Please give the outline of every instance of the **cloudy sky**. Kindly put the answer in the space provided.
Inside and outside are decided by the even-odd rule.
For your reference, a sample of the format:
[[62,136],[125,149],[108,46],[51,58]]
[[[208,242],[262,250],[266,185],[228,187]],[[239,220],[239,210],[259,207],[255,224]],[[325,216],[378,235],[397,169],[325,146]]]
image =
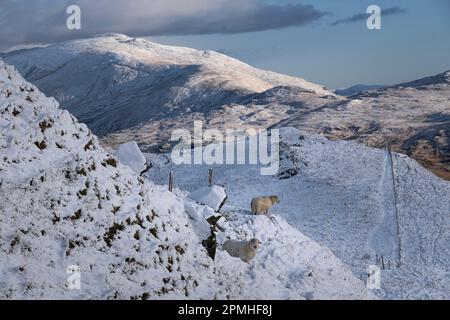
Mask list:
[[[313,0],[97,0],[0,0],[0,52],[33,44],[42,44],[109,32],[117,32],[144,37],[156,42],[220,51],[258,67],[301,77],[334,88],[349,86],[356,83],[375,84],[392,84],[450,70],[450,1],[446,0]],[[368,30],[366,26],[366,8],[372,4],[380,5],[382,12],[382,30]],[[66,7],[72,3],[81,7],[82,30],[67,30],[66,25]]]

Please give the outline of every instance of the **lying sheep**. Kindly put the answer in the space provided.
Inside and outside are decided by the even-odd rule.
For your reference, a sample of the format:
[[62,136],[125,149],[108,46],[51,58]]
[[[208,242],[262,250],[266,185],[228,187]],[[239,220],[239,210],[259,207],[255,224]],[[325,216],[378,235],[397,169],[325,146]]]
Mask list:
[[255,238],[248,241],[244,241],[230,240],[226,241],[222,246],[222,249],[226,251],[230,256],[234,257],[238,257],[245,262],[248,263],[256,256],[257,250],[260,244],[258,239]]
[[252,199],[251,204],[251,210],[252,214],[268,214],[269,209],[274,205],[272,204],[279,203],[280,201],[278,197],[279,196],[271,196],[267,197],[257,197]]

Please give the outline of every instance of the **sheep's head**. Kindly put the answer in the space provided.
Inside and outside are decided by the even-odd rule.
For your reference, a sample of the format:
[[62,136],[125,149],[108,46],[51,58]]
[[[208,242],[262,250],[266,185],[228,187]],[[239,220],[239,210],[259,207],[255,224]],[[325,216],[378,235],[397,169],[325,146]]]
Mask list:
[[260,244],[259,240],[255,238],[254,238],[252,239],[248,242],[248,244],[249,248],[253,250],[259,249],[258,248]]
[[279,203],[280,201],[278,197],[279,196],[273,195],[268,197],[270,198],[270,201],[271,199],[272,204]]

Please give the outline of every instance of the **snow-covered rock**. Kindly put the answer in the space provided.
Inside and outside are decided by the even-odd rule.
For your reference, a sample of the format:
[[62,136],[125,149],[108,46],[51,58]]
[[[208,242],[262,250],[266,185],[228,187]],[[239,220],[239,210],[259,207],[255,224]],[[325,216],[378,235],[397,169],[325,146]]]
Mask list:
[[219,211],[224,204],[227,198],[226,192],[224,188],[216,185],[211,187],[204,187],[194,191],[189,194],[189,198],[201,204],[207,205],[216,211]]
[[[199,243],[199,239],[189,226],[189,220],[185,213],[184,202],[171,194],[149,184],[101,148],[96,137],[66,111],[58,109],[57,101],[45,97],[39,90],[22,79],[14,69],[0,61],[0,171],[1,175],[0,194],[0,298],[60,298],[143,299],[197,297],[214,296],[214,285],[209,258]],[[68,290],[65,285],[69,275],[66,271],[75,264],[81,271],[81,290]]]
[[[0,202],[0,298],[5,299],[272,299],[355,299],[374,298],[364,285],[347,267],[328,250],[289,226],[280,218],[280,229],[266,217],[254,217],[231,211],[221,221],[222,229],[218,239],[258,236],[264,241],[257,256],[250,265],[234,259],[219,249],[213,262],[201,243],[211,226],[204,217],[213,209],[167,191],[167,186],[159,187],[137,175],[110,155],[99,145],[97,137],[67,112],[59,109],[56,100],[46,97],[34,86],[27,83],[13,68],[0,61]],[[80,269],[81,288],[72,290],[65,285],[74,274],[67,273]]]
[[115,153],[115,155],[120,162],[125,165],[129,166],[135,173],[139,174],[143,172],[146,168],[146,160],[144,156],[141,152],[136,142],[131,140],[130,142],[124,143],[118,146],[117,150]]

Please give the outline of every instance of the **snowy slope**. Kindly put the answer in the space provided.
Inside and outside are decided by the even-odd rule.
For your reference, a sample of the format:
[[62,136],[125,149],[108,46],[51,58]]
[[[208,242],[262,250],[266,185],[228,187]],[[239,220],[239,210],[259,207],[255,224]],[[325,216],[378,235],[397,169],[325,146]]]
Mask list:
[[[383,266],[380,297],[388,299],[434,298],[450,299],[450,184],[436,177],[406,156],[394,153],[390,156],[388,151],[370,148],[351,142],[333,142],[319,136],[302,136],[294,128],[286,128],[282,131],[281,166],[278,176],[261,176],[258,165],[213,165],[214,183],[225,186],[229,200],[222,210],[249,214],[251,199],[256,196],[276,194],[282,200],[272,208],[273,218],[283,219],[309,237],[332,250],[334,254],[350,267],[355,275],[364,279],[367,267],[371,265]],[[169,170],[174,170],[175,185],[186,191],[194,190],[207,183],[208,167],[201,165],[173,165],[162,155],[147,155],[153,167],[146,175],[157,183],[164,183]]]
[[[258,236],[263,242],[260,252],[249,265],[218,249],[214,262],[201,243],[210,233],[210,225],[205,219],[215,214],[211,208],[197,204],[187,199],[185,194],[177,190],[178,195],[166,191],[167,187],[159,187],[140,177],[103,150],[95,136],[66,111],[59,109],[56,100],[46,97],[34,86],[28,83],[12,68],[0,60],[0,257],[0,298],[117,299],[168,299],[203,298],[248,299],[252,298],[279,299],[362,299],[374,297],[360,280],[338,259],[329,250],[303,235],[280,218],[275,223],[267,217],[253,217],[230,211],[219,221],[221,231],[216,231],[219,244],[227,238],[242,239]],[[65,270],[71,265],[77,265],[81,270],[81,290],[69,290],[64,286],[68,275]]]
[[403,153],[413,158],[442,178],[450,181],[450,114],[449,110],[450,90],[450,70],[437,75],[398,85],[381,89],[376,89],[356,94],[343,101],[329,103],[313,110],[299,110],[273,127],[293,126],[304,133],[315,134],[320,134],[332,139],[356,140],[369,146],[384,148],[388,142],[394,151]]
[[[246,125],[251,121],[253,126],[267,127],[285,118],[293,110],[336,100],[336,96],[322,87],[299,78],[291,77],[268,71],[259,70],[237,60],[212,51],[201,51],[188,48],[159,45],[142,39],[131,38],[121,34],[113,34],[86,39],[63,42],[46,47],[14,52],[3,55],[5,61],[15,66],[24,77],[47,95],[55,97],[58,102],[98,135],[108,135],[106,142],[114,146],[132,139],[137,141],[141,147],[156,148],[165,143],[170,135],[170,128],[179,127],[200,118],[212,126]],[[270,109],[267,102],[270,97]]]

